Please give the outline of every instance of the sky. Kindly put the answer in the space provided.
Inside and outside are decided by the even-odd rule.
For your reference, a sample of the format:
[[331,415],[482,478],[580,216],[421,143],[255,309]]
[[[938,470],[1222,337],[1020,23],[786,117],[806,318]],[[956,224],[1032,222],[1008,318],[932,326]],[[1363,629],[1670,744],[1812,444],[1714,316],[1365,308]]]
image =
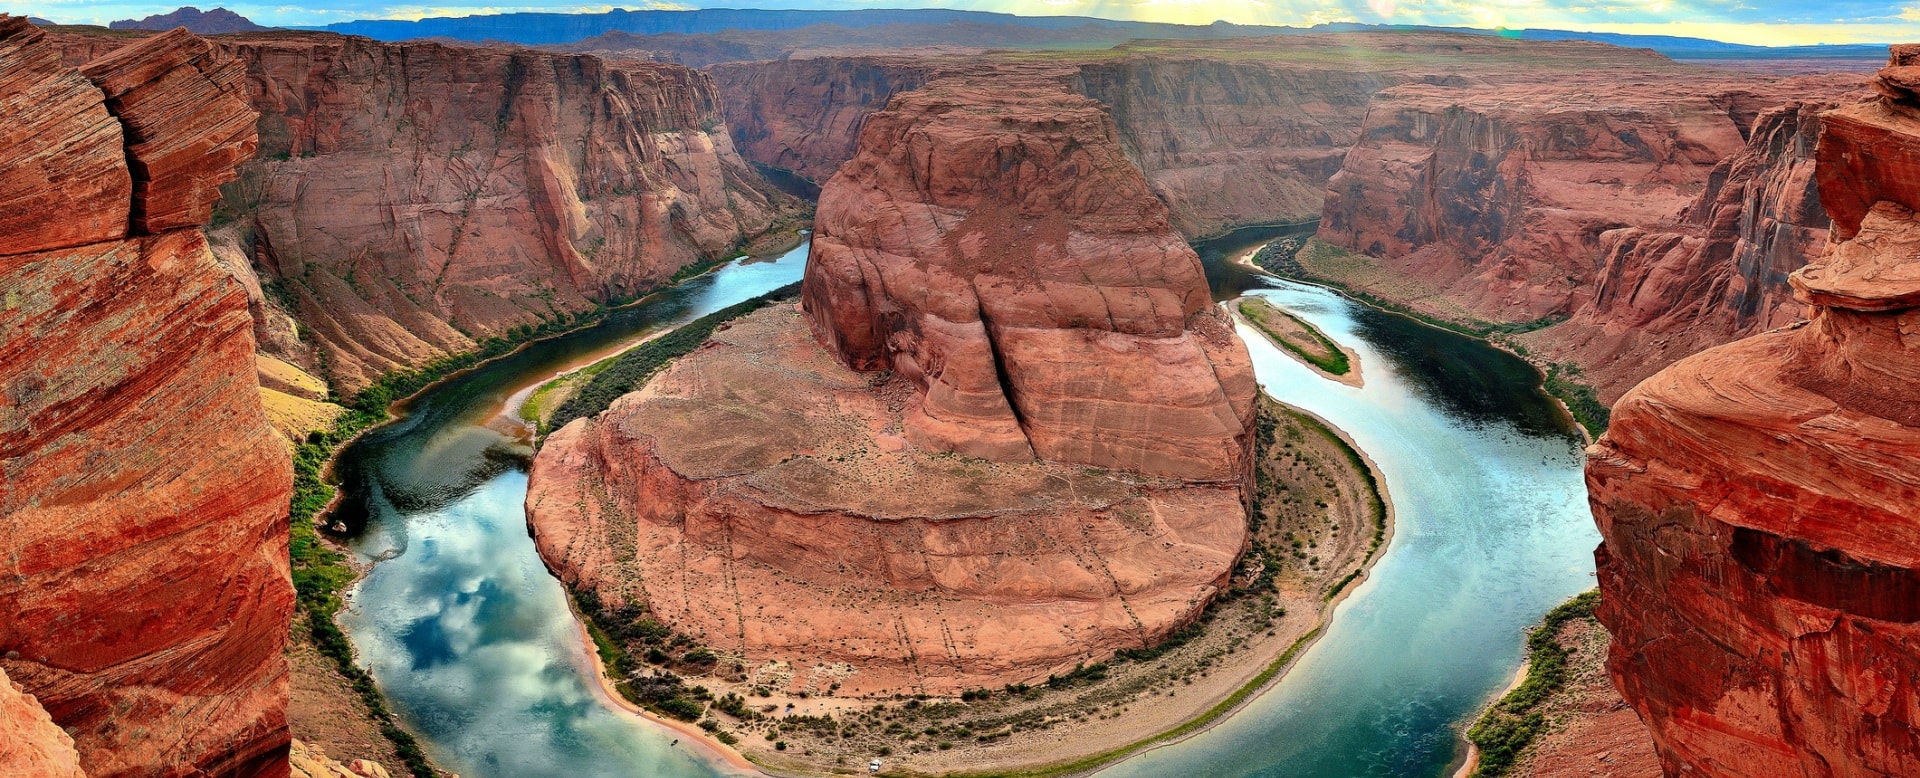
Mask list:
[[[1200,24],[1223,20],[1236,23],[1305,26],[1326,22],[1422,24],[1490,28],[1531,28],[1686,36],[1762,45],[1920,41],[1920,0],[636,0],[615,5],[587,5],[561,0],[525,5],[492,5],[486,0],[306,0],[298,3],[236,1],[217,4],[264,24],[313,25],[354,19],[459,16],[517,11],[601,12],[615,8],[912,8],[939,7],[1038,15],[1078,15],[1120,19]],[[32,15],[67,23],[99,24],[171,11],[179,1],[97,0],[0,0],[0,12]]]

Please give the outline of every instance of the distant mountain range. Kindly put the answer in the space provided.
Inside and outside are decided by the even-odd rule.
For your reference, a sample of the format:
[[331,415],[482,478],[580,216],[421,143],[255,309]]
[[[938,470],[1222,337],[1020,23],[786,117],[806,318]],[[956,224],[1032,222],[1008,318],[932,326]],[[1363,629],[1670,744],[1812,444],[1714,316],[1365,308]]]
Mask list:
[[187,6],[167,14],[150,16],[137,20],[123,20],[112,22],[108,27],[118,30],[168,30],[184,26],[191,32],[203,35],[267,30],[272,28],[256,24],[245,17],[224,8],[218,8],[203,12],[195,7]]
[[808,10],[712,9],[680,11],[633,11],[618,9],[601,14],[521,13],[460,17],[439,17],[416,20],[358,20],[312,28],[391,41],[434,37],[473,41],[498,41],[530,45],[568,44],[614,32],[642,35],[700,35],[734,31],[781,31],[819,25],[860,28],[888,25],[993,25],[1055,31],[1058,38],[1037,41],[1029,35],[1019,36],[1025,45],[1086,43],[1137,38],[1198,39],[1264,36],[1330,31],[1420,29],[1507,36],[1528,40],[1588,40],[1626,47],[1651,49],[1677,59],[1747,59],[1796,58],[1870,59],[1886,57],[1885,45],[1764,47],[1685,37],[1541,30],[1504,30],[1352,24],[1321,25],[1309,28],[1229,24],[1185,25],[1067,16],[1022,16],[1000,13],[941,9]]

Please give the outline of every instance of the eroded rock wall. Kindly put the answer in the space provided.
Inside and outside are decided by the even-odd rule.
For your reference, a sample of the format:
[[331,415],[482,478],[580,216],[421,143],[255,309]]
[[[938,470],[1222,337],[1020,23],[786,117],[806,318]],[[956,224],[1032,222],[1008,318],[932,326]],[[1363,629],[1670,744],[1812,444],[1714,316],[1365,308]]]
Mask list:
[[1126,156],[1102,106],[1067,89],[1070,74],[1051,66],[987,81],[940,81],[893,97],[889,109],[867,119],[859,151],[823,192],[800,308],[785,304],[744,318],[600,415],[572,422],[546,439],[529,476],[528,515],[541,554],[562,579],[608,606],[631,606],[739,662],[755,683],[849,695],[944,694],[1041,680],[1127,648],[1151,646],[1192,621],[1226,585],[1248,538],[1244,506],[1255,386],[1248,355],[1209,296],[1198,258],[1168,223],[1166,208]]
[[1068,92],[1050,78],[941,81],[897,98],[867,122],[858,153],[823,190],[802,296],[819,338],[854,370],[894,370],[921,389],[906,417],[906,435],[920,447],[1004,461],[1038,458],[1201,480],[1236,480],[1245,475],[1254,386],[1248,356],[1223,315],[1213,305],[1198,258],[1168,222],[1168,211],[1121,149],[1112,121],[1099,103]]
[[0,670],[38,699],[55,724],[72,734],[82,767],[92,776],[286,775],[286,642],[292,607],[285,518],[292,477],[287,450],[268,425],[260,404],[246,295],[212,255],[199,228],[234,164],[254,152],[253,121],[237,66],[205,42],[181,30],[145,39],[74,70],[60,64],[60,52],[23,19],[0,16],[0,127],[13,141],[0,146],[0,195],[38,215],[11,227],[0,263],[7,315],[0,321],[0,564]]
[[1652,728],[1667,772],[1736,776],[1920,775],[1920,469],[1920,402],[1914,392],[1920,361],[1920,224],[1910,208],[1920,197],[1920,102],[1908,80],[1920,48],[1900,47],[1879,85],[1888,98],[1827,112],[1814,175],[1834,228],[1821,258],[1789,277],[1797,299],[1810,307],[1811,321],[1703,352],[1663,370],[1627,394],[1615,407],[1613,426],[1592,450],[1587,475],[1593,507],[1605,540],[1596,554],[1605,599],[1599,616],[1614,636],[1609,666],[1617,684]]
[[304,325],[337,389],[351,392],[386,371],[473,348],[476,340],[647,289],[692,263],[723,258],[794,214],[799,204],[764,183],[733,150],[707,76],[676,65],[602,61],[591,56],[417,43],[389,44],[332,34],[267,34],[222,40],[246,66],[249,87],[260,115],[261,158],[245,168],[226,205],[253,228],[245,247]]

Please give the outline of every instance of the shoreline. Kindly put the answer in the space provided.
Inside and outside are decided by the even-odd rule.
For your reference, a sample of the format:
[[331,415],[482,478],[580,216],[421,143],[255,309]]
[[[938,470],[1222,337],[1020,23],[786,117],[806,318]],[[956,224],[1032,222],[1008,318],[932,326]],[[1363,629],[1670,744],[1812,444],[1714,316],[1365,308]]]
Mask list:
[[[1471,721],[1477,721],[1509,694],[1520,687],[1528,676],[1532,664],[1530,658],[1523,661],[1507,685],[1503,688],[1498,690],[1481,706],[1468,724],[1469,729],[1472,725]],[[1468,778],[1478,766],[1481,754],[1478,747],[1470,740],[1465,738],[1463,729],[1460,740],[1466,743],[1464,759],[1457,768],[1447,774],[1452,778]]]
[[598,648],[587,629],[585,617],[575,606],[569,591],[567,600],[576,634],[586,652],[585,660],[590,666],[597,686],[607,704],[617,712],[650,725],[669,730],[699,745],[709,760],[715,760],[753,775],[771,775],[749,760],[741,752],[722,743],[694,724],[660,716],[644,709],[621,696],[611,679],[607,676],[605,664],[599,659]]
[[1386,514],[1381,544],[1358,569],[1358,574],[1327,600],[1314,627],[1267,667],[1274,675],[1257,686],[1242,687],[1236,694],[1244,692],[1244,696],[1233,705],[1190,731],[1148,744],[1138,750],[1075,773],[1063,774],[1062,778],[1078,778],[1125,760],[1179,744],[1205,733],[1222,724],[1283,682],[1289,673],[1326,634],[1337,617],[1341,607],[1365,583],[1373,577],[1373,570],[1388,554],[1397,535],[1397,513],[1384,479],[1384,473],[1368,453],[1354,442],[1347,432],[1312,411],[1272,398],[1289,409],[1312,419],[1335,434],[1359,455],[1375,480],[1376,490]]
[[[1253,330],[1277,348],[1281,353],[1313,371],[1322,378],[1357,389],[1364,388],[1365,381],[1362,362],[1359,353],[1331,338],[1327,338],[1348,360],[1350,368],[1346,374],[1333,374],[1312,363],[1278,342],[1276,338],[1263,327],[1246,317],[1239,309],[1239,303],[1249,299],[1258,299],[1289,316],[1294,316],[1263,296],[1249,294],[1223,301],[1232,320]],[[1298,318],[1299,323],[1312,327],[1310,323]],[[1349,445],[1357,449],[1349,440]]]

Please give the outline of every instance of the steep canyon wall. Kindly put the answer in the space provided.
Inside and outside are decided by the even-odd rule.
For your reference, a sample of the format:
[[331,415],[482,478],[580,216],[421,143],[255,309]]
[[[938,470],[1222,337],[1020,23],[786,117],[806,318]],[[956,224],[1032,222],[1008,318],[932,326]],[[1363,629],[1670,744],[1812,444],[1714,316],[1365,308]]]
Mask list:
[[1614,637],[1610,666],[1617,684],[1651,727],[1668,772],[1736,776],[1920,775],[1920,470],[1920,405],[1913,390],[1920,369],[1920,224],[1912,209],[1920,196],[1920,47],[1899,47],[1877,84],[1885,97],[1825,113],[1813,172],[1832,223],[1832,240],[1817,260],[1789,276],[1795,297],[1812,311],[1809,321],[1694,355],[1651,377],[1618,402],[1612,428],[1592,450],[1587,473],[1593,507],[1605,540],[1597,553],[1604,603],[1599,615]]
[[[150,37],[75,69],[62,63],[60,51],[22,18],[0,19],[0,261],[5,314],[0,320],[0,576],[0,671],[34,697],[77,748],[79,763],[92,776],[286,775],[286,643],[292,604],[285,519],[292,476],[287,450],[265,421],[255,379],[253,328],[244,291],[215,260],[202,233],[221,185],[256,148],[255,115],[246,102],[242,64],[183,31]],[[9,684],[0,681],[0,706],[18,706]]]

